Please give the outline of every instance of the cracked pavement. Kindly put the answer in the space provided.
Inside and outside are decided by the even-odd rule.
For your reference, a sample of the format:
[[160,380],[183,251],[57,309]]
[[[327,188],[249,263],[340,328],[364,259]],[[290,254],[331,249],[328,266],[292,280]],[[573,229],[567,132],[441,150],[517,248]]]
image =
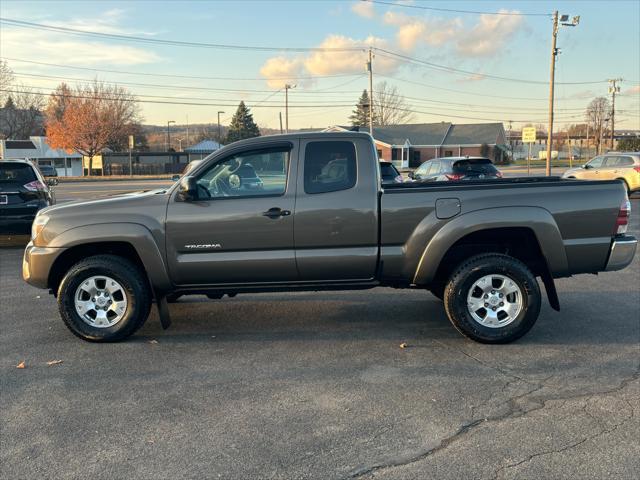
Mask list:
[[[163,333],[155,312],[140,332],[126,343],[98,345],[82,342],[69,333],[58,316],[53,297],[20,281],[20,249],[0,249],[0,473],[2,478],[280,478],[389,479],[636,478],[640,468],[640,259],[623,271],[558,280],[562,312],[556,313],[544,302],[539,321],[528,335],[513,345],[495,346],[477,344],[461,337],[447,322],[440,303],[426,292],[383,289],[353,292],[242,295],[213,302],[198,296],[171,306],[174,325]],[[633,200],[632,234],[639,235],[639,201]],[[46,366],[50,360],[63,360],[61,364]],[[24,359],[26,369],[15,369]]]

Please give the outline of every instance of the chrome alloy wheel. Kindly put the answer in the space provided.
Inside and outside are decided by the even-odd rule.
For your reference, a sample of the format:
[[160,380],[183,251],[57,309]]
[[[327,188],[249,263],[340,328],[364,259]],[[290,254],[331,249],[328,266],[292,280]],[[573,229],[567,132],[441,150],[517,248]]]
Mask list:
[[474,320],[485,327],[494,328],[500,328],[510,324],[518,317],[523,307],[523,297],[521,289],[516,282],[507,276],[495,274],[483,276],[475,282],[469,290],[467,297],[467,309]]
[[77,313],[84,322],[93,327],[102,328],[106,328],[111,327],[119,322],[123,317],[127,310],[127,297],[124,289],[118,282],[111,278],[106,276],[92,276],[81,283],[76,290],[74,298],[74,305]]

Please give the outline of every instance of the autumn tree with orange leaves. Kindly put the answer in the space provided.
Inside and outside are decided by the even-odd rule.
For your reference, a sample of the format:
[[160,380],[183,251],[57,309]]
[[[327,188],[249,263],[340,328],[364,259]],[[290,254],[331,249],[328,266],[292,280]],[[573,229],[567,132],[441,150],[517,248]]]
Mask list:
[[51,95],[45,112],[48,143],[53,148],[60,148],[69,151],[75,150],[88,158],[88,174],[91,175],[94,157],[99,154],[109,145],[128,133],[131,125],[139,121],[139,112],[135,97],[122,87],[96,81],[90,84],[82,85],[72,88],[62,82]]

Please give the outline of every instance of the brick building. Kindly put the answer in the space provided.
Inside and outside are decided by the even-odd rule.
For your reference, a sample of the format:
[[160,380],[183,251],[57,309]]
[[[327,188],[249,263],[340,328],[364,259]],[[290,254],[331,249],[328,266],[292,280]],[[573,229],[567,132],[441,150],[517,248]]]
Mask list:
[[[502,123],[472,124],[454,124],[446,122],[436,123],[412,124],[374,127],[373,134],[379,158],[386,161],[390,160],[400,168],[415,168],[423,162],[432,158],[452,156],[486,156],[499,163],[504,157],[508,151],[505,131]],[[325,131],[347,131],[358,129],[358,127],[332,126]],[[369,129],[360,128],[365,132]]]

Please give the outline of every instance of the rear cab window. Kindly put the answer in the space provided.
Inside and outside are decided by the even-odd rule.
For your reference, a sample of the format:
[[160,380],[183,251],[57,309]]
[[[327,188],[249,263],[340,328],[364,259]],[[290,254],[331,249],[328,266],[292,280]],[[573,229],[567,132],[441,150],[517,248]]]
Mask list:
[[470,173],[484,174],[495,175],[498,171],[491,161],[488,159],[465,159],[454,162],[452,169],[453,173],[463,174]]
[[308,194],[316,194],[346,190],[354,187],[357,179],[357,173],[356,150],[353,142],[345,141],[313,141],[308,143],[305,150],[304,165],[304,191]]
[[0,162],[0,183],[13,183],[23,185],[36,181],[38,179],[32,166],[26,163]]

